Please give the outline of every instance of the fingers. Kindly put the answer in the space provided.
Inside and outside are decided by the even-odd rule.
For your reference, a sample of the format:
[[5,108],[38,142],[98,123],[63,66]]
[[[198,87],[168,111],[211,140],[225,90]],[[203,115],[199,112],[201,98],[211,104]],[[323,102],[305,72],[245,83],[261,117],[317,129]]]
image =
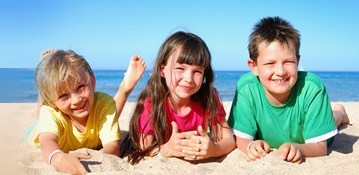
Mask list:
[[75,157],[79,159],[90,159],[92,156],[90,154],[84,153],[71,153],[74,154]]
[[177,124],[173,121],[171,122],[172,128],[172,135],[174,135],[178,133],[178,129]]
[[178,130],[177,124],[173,121],[171,122],[172,128],[172,136],[176,138],[175,139],[184,141],[183,144],[184,144],[188,141],[186,140],[182,140],[185,139],[191,139],[192,137],[197,135],[197,131],[191,131],[179,133]]
[[253,159],[249,157],[251,155],[247,153],[244,153],[243,151],[243,156],[246,160],[248,162],[256,160],[254,156]]
[[[82,162],[79,162],[75,164],[75,166],[77,170],[79,173],[80,174],[86,174],[88,173],[84,166],[80,163]],[[86,153],[76,153],[74,154],[75,158],[80,159],[90,159],[92,156],[90,154]]]
[[67,154],[69,153],[65,153],[61,154],[62,157],[52,165],[61,172],[65,172],[71,174],[84,174],[88,173],[84,166],[82,164],[79,159],[86,159],[91,158],[91,156],[87,154],[83,153],[73,153]]
[[261,143],[263,144],[263,150],[266,152],[264,153],[268,153],[272,150],[271,149],[268,143],[266,142]]
[[284,144],[280,146],[279,150],[279,154],[282,159],[289,162],[297,163],[301,163],[302,161],[302,156],[300,150],[296,148],[296,146],[292,144],[284,143]]
[[80,163],[81,164],[77,164],[75,165],[77,170],[78,170],[79,174],[84,175],[88,173],[84,166]]
[[200,126],[202,125],[198,126],[197,130],[198,130],[199,135],[203,137],[207,136],[207,135],[206,131],[204,131],[202,126]]
[[300,150],[297,150],[297,152],[293,159],[292,160],[293,163],[301,163],[302,161],[302,156]]
[[270,147],[268,143],[262,140],[256,140],[251,143],[247,149],[247,152],[245,158],[248,161],[252,161],[263,158],[265,156],[271,151]]
[[252,160],[258,159],[262,158],[267,155],[267,154],[270,150],[269,144],[261,140],[256,140],[258,141],[254,141],[252,145],[250,146],[248,151],[249,155],[249,158]]

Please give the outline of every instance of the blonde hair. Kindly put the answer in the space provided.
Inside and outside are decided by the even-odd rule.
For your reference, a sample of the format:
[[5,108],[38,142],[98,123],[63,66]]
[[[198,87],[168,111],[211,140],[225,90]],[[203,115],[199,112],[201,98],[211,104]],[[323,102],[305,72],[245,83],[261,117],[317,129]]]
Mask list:
[[[77,82],[93,83],[95,86],[95,81],[93,72],[87,61],[85,60],[83,56],[77,54],[71,50],[66,51],[62,50],[59,50],[54,53],[48,55],[44,58],[41,61],[37,66],[35,76],[35,80],[39,95],[39,98],[41,98],[43,104],[55,107],[53,103],[56,100],[58,93],[65,89],[70,88]],[[83,75],[85,75],[85,81],[84,79]]]

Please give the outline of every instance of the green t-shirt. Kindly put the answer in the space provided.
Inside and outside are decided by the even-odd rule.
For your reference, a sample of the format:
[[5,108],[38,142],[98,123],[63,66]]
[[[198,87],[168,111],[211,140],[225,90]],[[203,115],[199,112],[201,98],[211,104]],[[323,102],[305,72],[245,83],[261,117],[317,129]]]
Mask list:
[[265,95],[264,88],[257,77],[251,72],[244,75],[237,83],[236,92],[228,120],[229,125],[233,128],[233,132],[236,136],[252,140],[257,139],[264,140],[273,148],[279,148],[284,142],[299,143],[299,144],[306,143],[319,142],[332,137],[337,134],[336,125],[334,121],[332,111],[326,90],[319,77],[311,73],[298,71],[298,79],[292,90],[291,95],[287,102],[282,106],[278,107],[270,104]]

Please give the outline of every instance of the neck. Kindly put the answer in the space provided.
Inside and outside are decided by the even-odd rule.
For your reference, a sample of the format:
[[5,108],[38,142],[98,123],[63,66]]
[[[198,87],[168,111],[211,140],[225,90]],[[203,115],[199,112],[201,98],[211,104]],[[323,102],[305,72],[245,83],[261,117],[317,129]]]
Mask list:
[[266,96],[267,100],[273,105],[276,106],[281,106],[285,104],[289,99],[291,94],[291,92],[289,92],[283,95],[283,94],[278,95],[276,94],[272,94],[268,92],[266,92]]
[[188,113],[190,111],[191,107],[191,100],[190,98],[186,99],[177,99],[170,97],[169,96],[168,101],[170,105],[173,109],[178,115],[184,115]]
[[76,127],[78,131],[83,132],[86,130],[87,118],[88,117],[82,118],[80,118],[69,116],[69,118],[74,126]]

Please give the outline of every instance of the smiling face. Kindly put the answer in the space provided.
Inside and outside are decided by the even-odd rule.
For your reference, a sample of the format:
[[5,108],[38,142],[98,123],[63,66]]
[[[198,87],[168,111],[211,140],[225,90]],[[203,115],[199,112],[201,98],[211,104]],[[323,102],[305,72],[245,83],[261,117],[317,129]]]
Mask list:
[[292,87],[296,84],[298,74],[297,69],[299,61],[299,57],[296,56],[295,48],[293,43],[289,42],[289,44],[282,44],[278,42],[273,42],[268,45],[266,42],[263,42],[259,45],[258,50],[259,54],[255,63],[251,58],[248,62],[248,65],[253,73],[257,76],[264,87],[266,96],[270,103],[278,106],[283,104],[289,99],[291,92]]
[[84,72],[80,72],[81,80],[70,85],[66,82],[61,86],[56,94],[56,98],[53,102],[55,106],[65,114],[73,118],[78,121],[80,121],[87,118],[90,112],[92,105],[94,101],[94,80],[88,80],[88,78]]
[[166,65],[161,65],[161,77],[165,78],[166,84],[169,89],[171,98],[177,101],[183,101],[190,100],[190,97],[197,92],[200,88],[202,84],[204,75],[204,67],[194,65],[177,63],[177,59],[180,51],[178,48],[170,57]]

